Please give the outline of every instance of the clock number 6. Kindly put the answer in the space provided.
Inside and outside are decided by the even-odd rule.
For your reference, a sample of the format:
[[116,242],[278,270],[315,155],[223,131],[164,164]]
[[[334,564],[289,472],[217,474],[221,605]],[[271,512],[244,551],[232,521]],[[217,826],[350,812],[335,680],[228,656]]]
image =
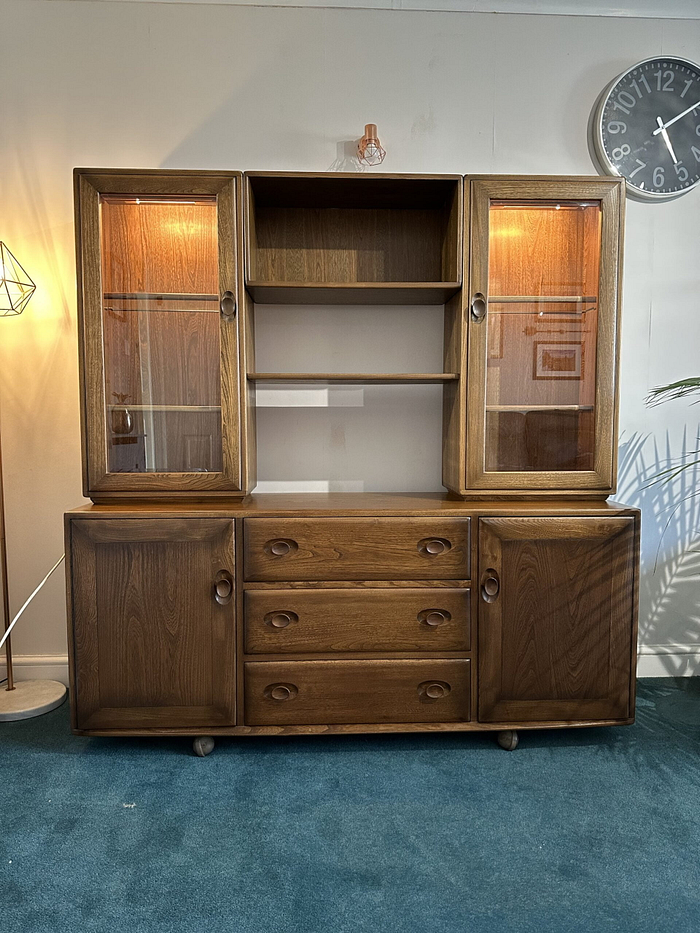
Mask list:
[[664,184],[665,176],[663,167],[659,166],[654,169],[653,176],[653,183],[655,187],[660,187]]

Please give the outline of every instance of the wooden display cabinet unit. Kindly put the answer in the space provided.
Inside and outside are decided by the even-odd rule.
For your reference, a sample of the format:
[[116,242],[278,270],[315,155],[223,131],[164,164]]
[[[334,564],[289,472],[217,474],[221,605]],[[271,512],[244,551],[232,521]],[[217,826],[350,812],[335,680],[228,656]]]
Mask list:
[[[95,735],[191,735],[201,756],[212,750],[214,736],[405,731],[496,731],[502,747],[515,748],[518,729],[631,723],[634,711],[640,513],[605,500],[615,490],[618,330],[624,183],[615,179],[76,170],[75,172],[85,493],[94,503],[66,514],[72,720],[76,733]],[[448,493],[256,494],[256,387],[276,385],[440,385],[443,399],[443,483]],[[255,305],[371,306],[442,305],[444,315],[443,370],[411,372],[257,371],[255,364]]]

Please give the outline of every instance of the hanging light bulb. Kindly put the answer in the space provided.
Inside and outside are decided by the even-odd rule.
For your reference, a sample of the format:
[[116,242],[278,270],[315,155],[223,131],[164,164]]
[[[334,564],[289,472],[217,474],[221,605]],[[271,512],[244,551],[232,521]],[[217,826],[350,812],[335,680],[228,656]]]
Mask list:
[[385,149],[381,145],[380,141],[377,134],[377,125],[368,123],[365,127],[365,133],[358,145],[358,158],[360,162],[370,165],[375,165],[380,164],[384,160],[386,153]]

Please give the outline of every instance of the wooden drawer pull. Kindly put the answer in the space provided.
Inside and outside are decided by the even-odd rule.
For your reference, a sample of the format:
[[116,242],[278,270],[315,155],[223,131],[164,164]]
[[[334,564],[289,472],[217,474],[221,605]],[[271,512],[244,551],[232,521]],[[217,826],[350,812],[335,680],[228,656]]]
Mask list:
[[268,554],[274,557],[283,557],[298,550],[298,543],[292,539],[274,539],[267,542],[264,546],[264,551]]
[[221,605],[226,605],[231,599],[233,591],[233,580],[231,575],[228,571],[222,570],[216,574],[214,582],[214,599]]
[[444,623],[451,620],[451,615],[447,610],[433,609],[427,609],[420,612],[417,617],[420,622],[431,628],[435,628]]
[[500,580],[496,570],[490,568],[486,570],[482,579],[481,590],[481,595],[483,600],[489,603],[495,601],[498,596],[500,589]]
[[264,617],[264,622],[273,629],[281,629],[285,628],[294,622],[298,622],[298,615],[291,611],[275,611],[267,613]]
[[267,698],[277,702],[283,702],[295,698],[298,693],[298,689],[294,684],[288,683],[269,684],[264,691],[264,696]]
[[446,696],[450,693],[451,689],[450,685],[445,682],[427,681],[419,684],[418,689],[419,696],[426,701],[434,701],[442,698]]
[[425,538],[418,542],[417,547],[420,553],[427,557],[436,556],[445,553],[450,550],[452,546],[449,540],[442,538]]

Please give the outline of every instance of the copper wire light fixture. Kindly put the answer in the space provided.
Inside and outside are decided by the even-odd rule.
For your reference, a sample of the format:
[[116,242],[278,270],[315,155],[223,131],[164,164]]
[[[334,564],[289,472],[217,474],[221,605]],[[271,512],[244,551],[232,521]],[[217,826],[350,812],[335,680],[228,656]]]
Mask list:
[[358,158],[360,162],[369,165],[376,165],[382,163],[386,155],[386,151],[381,145],[380,141],[377,134],[377,125],[368,123],[365,127],[365,133],[358,145]]
[[24,269],[8,248],[4,242],[0,241],[0,316],[20,315],[24,309],[35,291],[36,286]]

